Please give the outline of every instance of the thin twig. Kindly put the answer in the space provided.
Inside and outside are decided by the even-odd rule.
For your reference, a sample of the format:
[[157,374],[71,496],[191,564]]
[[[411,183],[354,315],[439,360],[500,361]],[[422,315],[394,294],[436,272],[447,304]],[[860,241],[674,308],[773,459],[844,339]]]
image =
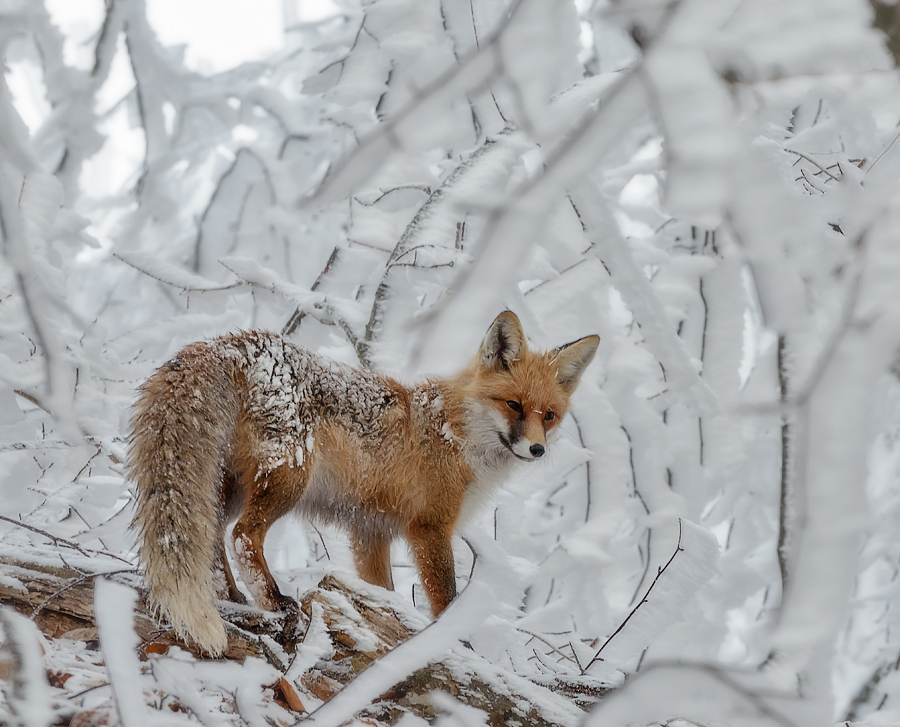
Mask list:
[[122,562],[130,564],[128,560],[109,552],[86,548],[73,541],[54,535],[48,532],[27,524],[19,520],[0,515],[1,520],[43,536],[51,540],[56,545],[62,545],[70,548],[87,557],[91,554],[102,555],[113,558]]
[[[584,522],[589,522],[592,497],[591,457],[585,461],[586,475],[586,500]],[[579,422],[574,413],[570,412],[570,415],[576,427],[580,443],[583,449],[587,449]]]
[[[487,53],[492,53],[494,45],[498,43],[506,30],[517,15],[524,0],[514,0],[508,8],[502,21],[481,46],[454,63],[442,74],[424,89],[413,94],[409,101],[389,119],[377,127],[375,131],[360,142],[356,150],[334,167],[331,174],[323,183],[321,188],[313,197],[313,201],[329,187],[332,179],[339,178],[359,158],[365,157],[370,149],[384,139],[398,139],[398,127],[415,113],[434,96],[442,91],[463,75],[478,58]],[[490,69],[486,72],[490,75]]]
[[663,574],[669,567],[677,555],[684,550],[681,546],[682,538],[682,519],[678,518],[679,532],[676,547],[674,551],[668,560],[662,567],[658,569],[658,572],[641,601],[634,607],[622,622],[600,647],[585,667],[585,671],[601,658],[600,655],[609,643],[621,632],[643,604],[647,603],[649,596],[653,589],[660,579]]
[[[779,527],[776,551],[781,579],[783,599],[787,586],[787,555],[786,550],[788,526],[788,491],[790,467],[789,453],[789,445],[791,433],[790,424],[787,413],[783,413],[781,431],[781,463],[779,509]],[[785,360],[786,336],[782,334],[778,336],[777,357],[777,365],[781,402],[786,402],[788,397],[788,384]]]
[[[127,442],[127,438],[120,436],[109,438],[103,438],[92,436],[85,436],[83,442],[72,442],[64,440],[54,439],[48,439],[30,440],[4,443],[0,444],[0,452],[33,450],[48,449],[62,449],[79,446],[89,446],[100,447],[106,442],[122,443]],[[116,462],[116,458],[112,458]]]
[[796,155],[800,158],[805,160],[817,167],[820,171],[822,173],[828,176],[832,181],[839,181],[839,178],[831,173],[824,167],[813,159],[805,154],[792,149],[786,148],[785,151]]
[[[370,347],[376,334],[379,330],[384,316],[384,307],[390,286],[390,273],[393,267],[398,266],[398,261],[412,249],[411,245],[423,223],[446,198],[448,193],[484,155],[497,144],[497,137],[491,137],[485,140],[483,144],[456,167],[432,193],[419,209],[404,230],[385,265],[381,280],[376,290],[369,318],[362,341],[361,360],[368,360]],[[511,133],[512,128],[507,128],[498,133],[498,137]]]
[[214,285],[207,287],[191,287],[180,284],[161,277],[156,274],[146,270],[136,263],[125,258],[114,251],[111,256],[141,273],[159,282],[171,287],[177,288],[185,292],[195,292],[199,293],[212,292],[231,290],[244,287],[245,283],[241,280],[230,284]]
[[65,592],[85,582],[98,577],[106,577],[110,575],[116,575],[124,573],[134,573],[138,570],[135,566],[127,569],[120,569],[112,571],[94,573],[90,573],[72,581],[65,586],[51,594],[44,600],[36,606],[30,615],[31,620],[34,620],[45,607],[50,602]]
[[559,272],[555,277],[547,279],[537,284],[523,293],[523,296],[527,296],[545,285],[558,281],[566,273],[586,262],[588,258],[583,258],[568,266]]
[[[282,335],[289,336],[294,333],[308,313],[304,311],[298,306],[285,324],[282,330]],[[339,247],[335,246],[327,261],[325,266],[309,289],[313,292],[317,290],[326,275],[330,272],[332,265],[336,262],[339,252]]]
[[[539,640],[564,659],[574,662],[580,668],[582,675],[584,671],[578,663],[577,656],[573,650],[573,656],[566,655],[546,639],[541,636],[540,635],[523,628],[517,627],[517,631],[528,635],[535,639]],[[527,646],[527,641],[525,645]]]

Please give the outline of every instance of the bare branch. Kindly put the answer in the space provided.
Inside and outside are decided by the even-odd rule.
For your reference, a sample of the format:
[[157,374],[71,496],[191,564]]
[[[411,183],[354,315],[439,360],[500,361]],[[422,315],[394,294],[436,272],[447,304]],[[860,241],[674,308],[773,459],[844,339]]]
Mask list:
[[682,536],[682,521],[679,517],[679,532],[676,547],[674,551],[668,560],[658,571],[644,596],[630,612],[622,622],[600,647],[585,667],[585,672],[597,661],[601,659],[601,654],[608,644],[621,632],[643,604],[647,603],[650,594],[661,577],[669,567],[679,553],[684,551],[681,546]]
[[[363,365],[369,367],[370,363],[366,355],[367,350],[362,339],[355,332],[350,325],[338,312],[333,304],[329,303],[326,296],[322,295],[317,297],[313,295],[311,300],[303,306],[298,306],[298,310],[302,307],[304,313],[327,325],[337,325],[344,333],[347,339],[353,347]],[[229,263],[219,259],[220,264],[240,279],[243,283],[252,287],[261,289],[295,302],[300,296],[300,289],[289,285],[281,285],[274,281],[264,282],[250,278],[247,273],[238,271],[234,266],[235,259],[229,259]],[[287,288],[295,288],[297,295],[292,294]],[[307,291],[302,291],[304,298]]]
[[490,57],[491,61],[487,68],[481,70],[476,85],[495,73],[493,48],[499,41],[505,31],[517,15],[524,0],[513,0],[504,17],[497,27],[481,46],[461,59],[422,90],[414,94],[403,108],[376,128],[374,132],[361,141],[357,149],[332,169],[328,177],[313,197],[312,202],[328,193],[332,187],[337,186],[341,180],[358,161],[371,155],[385,140],[394,143],[398,136],[398,128],[431,99],[454,83],[478,61],[485,57]]
[[[585,461],[586,477],[586,501],[584,521],[585,523],[589,522],[592,497],[591,457]],[[583,449],[587,449],[579,422],[574,413],[570,412],[570,415],[576,427],[578,434],[580,443]]]
[[[283,327],[282,331],[282,335],[288,336],[294,333],[308,313],[297,307]],[[337,261],[339,253],[339,248],[335,246],[324,267],[310,287],[310,291],[316,291],[322,282],[324,278],[330,271],[333,264]]]
[[227,284],[204,283],[203,279],[195,275],[190,276],[197,281],[190,285],[174,282],[146,269],[136,262],[125,257],[118,253],[113,252],[111,256],[146,276],[152,278],[165,285],[179,289],[185,292],[213,292],[237,289],[246,286],[243,281]]
[[116,559],[125,563],[129,563],[129,561],[115,554],[104,551],[86,548],[73,541],[53,535],[48,532],[27,524],[19,520],[15,520],[6,516],[0,515],[0,520],[10,523],[16,526],[33,532],[49,539],[56,545],[61,545],[70,548],[87,557],[90,554],[102,555]]
[[495,137],[489,138],[451,172],[437,189],[432,192],[406,227],[385,265],[384,273],[377,289],[363,339],[361,360],[369,358],[369,351],[374,338],[382,323],[385,305],[390,285],[390,270],[397,265],[399,260],[409,252],[416,237],[425,222],[441,203],[445,201],[448,194],[484,156],[496,146],[499,137],[511,133],[512,129],[506,128]]
[[[787,570],[788,511],[789,499],[789,478],[791,466],[790,457],[790,440],[792,433],[787,413],[783,413],[781,431],[781,460],[780,483],[779,512],[779,527],[776,551],[781,579],[782,591],[782,598],[787,586],[788,575]],[[785,359],[786,337],[782,333],[778,338],[777,357],[778,376],[780,389],[780,402],[786,402],[788,397],[788,382]]]

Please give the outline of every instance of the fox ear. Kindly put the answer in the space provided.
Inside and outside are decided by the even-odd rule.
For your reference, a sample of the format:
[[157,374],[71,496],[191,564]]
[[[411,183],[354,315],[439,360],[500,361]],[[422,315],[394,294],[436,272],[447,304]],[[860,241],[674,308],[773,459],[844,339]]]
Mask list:
[[593,358],[600,342],[599,336],[591,335],[563,345],[556,349],[554,361],[558,370],[558,383],[569,393],[573,392],[577,386],[584,371]]
[[527,345],[524,332],[517,316],[512,311],[505,311],[498,315],[489,328],[480,349],[480,359],[483,366],[487,368],[497,368],[508,369],[510,365],[520,358]]

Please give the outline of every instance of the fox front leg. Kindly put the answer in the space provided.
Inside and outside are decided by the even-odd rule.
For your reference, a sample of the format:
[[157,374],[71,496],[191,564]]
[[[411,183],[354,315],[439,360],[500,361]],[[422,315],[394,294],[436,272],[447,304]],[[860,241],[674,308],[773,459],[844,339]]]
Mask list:
[[451,541],[451,531],[444,527],[429,522],[415,521],[408,526],[406,535],[416,561],[421,580],[429,599],[434,617],[438,616],[456,596],[455,569]]
[[359,576],[368,583],[382,587],[388,590],[394,590],[391,568],[390,555],[390,538],[380,535],[364,535],[357,532],[351,536],[351,547]]

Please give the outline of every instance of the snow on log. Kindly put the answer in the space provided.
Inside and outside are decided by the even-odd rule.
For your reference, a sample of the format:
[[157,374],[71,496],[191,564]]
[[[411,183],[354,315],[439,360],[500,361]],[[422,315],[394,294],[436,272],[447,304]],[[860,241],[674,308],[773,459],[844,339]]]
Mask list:
[[[330,699],[341,700],[340,691],[368,667],[419,632],[424,619],[392,595],[381,598],[369,587],[360,593],[337,575],[329,575],[301,599],[301,620],[232,604],[219,604],[228,623],[229,646],[223,663],[205,659],[193,645],[177,641],[173,632],[157,622],[142,596],[135,605],[134,624],[137,632],[143,694],[149,708],[188,713],[212,707],[243,718],[248,706],[240,695],[256,688],[262,693],[262,704],[253,703],[254,718],[262,715],[281,724],[290,724],[305,712],[312,713]],[[135,572],[93,573],[48,564],[50,559],[26,560],[0,554],[0,603],[30,617],[47,639],[43,661],[52,689],[52,708],[59,716],[92,718],[113,713],[113,692],[104,663],[94,612],[94,582],[107,577],[133,586],[140,585]],[[520,724],[541,727],[576,723],[583,715],[563,686],[557,693],[492,664],[474,653],[466,642],[459,642],[434,662],[411,672],[377,697],[355,715],[371,724],[393,724],[409,713],[430,722],[446,709],[446,698],[431,699],[430,693],[441,692],[482,713],[486,725]],[[0,683],[15,676],[0,675]]]

